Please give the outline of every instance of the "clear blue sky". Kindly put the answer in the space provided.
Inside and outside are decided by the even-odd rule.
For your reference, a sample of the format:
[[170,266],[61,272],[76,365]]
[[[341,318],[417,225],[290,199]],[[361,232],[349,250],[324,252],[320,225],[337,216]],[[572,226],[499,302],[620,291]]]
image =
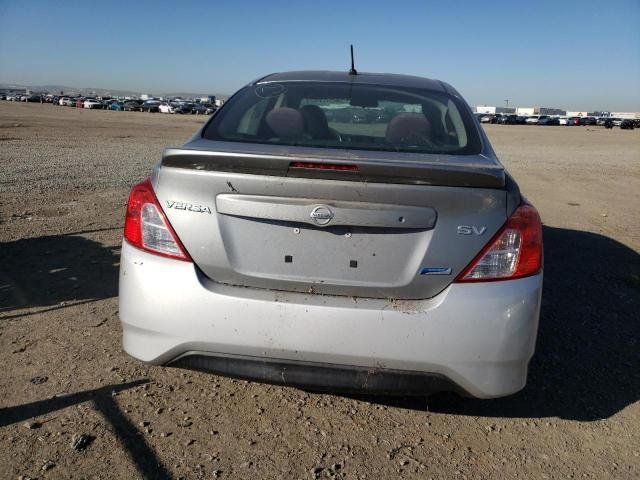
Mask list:
[[252,79],[274,71],[302,69],[348,69],[348,44],[355,44],[357,68],[363,71],[405,73],[442,79],[456,86],[471,104],[503,104],[508,97],[511,105],[537,105],[575,109],[605,109],[640,112],[640,0],[524,1],[328,1],[231,1],[59,1],[0,0],[0,82],[36,85],[48,84],[133,90],[152,93],[172,92],[231,93]]

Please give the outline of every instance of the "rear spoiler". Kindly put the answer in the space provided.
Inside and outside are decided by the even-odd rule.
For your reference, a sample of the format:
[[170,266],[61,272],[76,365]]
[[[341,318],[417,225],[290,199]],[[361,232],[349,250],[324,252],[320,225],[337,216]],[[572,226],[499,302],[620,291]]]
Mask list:
[[[461,156],[449,155],[419,155],[419,161],[406,161],[392,157],[410,156],[415,158],[416,154],[397,154],[393,152],[371,152],[364,153],[360,151],[346,158],[334,154],[328,149],[324,149],[324,155],[288,155],[218,151],[184,147],[180,148],[169,148],[164,151],[161,163],[162,167],[168,167],[201,171],[213,171],[287,177],[294,177],[364,182],[485,188],[504,189],[506,181],[504,167],[482,155]],[[424,161],[424,157],[433,157],[434,161]]]

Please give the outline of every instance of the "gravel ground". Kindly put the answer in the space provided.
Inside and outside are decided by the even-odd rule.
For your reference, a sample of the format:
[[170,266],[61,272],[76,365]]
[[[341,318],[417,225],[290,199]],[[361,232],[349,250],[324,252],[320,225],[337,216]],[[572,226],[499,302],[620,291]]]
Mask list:
[[488,478],[638,478],[640,474],[640,254],[640,132],[584,127],[486,126],[498,155],[539,210],[545,223],[545,286],[538,347],[526,389],[510,398],[483,402],[444,394],[425,398],[352,397],[311,393],[168,368],[148,367],[122,353],[117,315],[117,272],[123,213],[129,186],[148,174],[164,146],[185,142],[205,117],[81,110],[45,105],[0,102],[0,361],[4,366],[0,375],[0,478],[256,478],[271,479]]

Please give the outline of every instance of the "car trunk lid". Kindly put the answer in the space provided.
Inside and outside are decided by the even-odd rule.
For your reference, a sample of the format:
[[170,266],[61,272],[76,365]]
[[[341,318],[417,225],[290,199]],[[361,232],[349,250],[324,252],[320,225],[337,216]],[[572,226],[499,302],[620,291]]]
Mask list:
[[[506,220],[505,173],[500,165],[480,155],[463,157],[403,154],[392,152],[358,152],[287,147],[286,151],[251,145],[240,150],[222,145],[213,151],[196,143],[196,148],[167,149],[154,180],[154,188],[165,212],[181,240],[200,270],[215,282],[279,290],[338,295],[407,299],[429,298],[442,291],[481,249]],[[326,169],[326,165],[351,166],[347,169]],[[313,168],[292,167],[303,162]]]

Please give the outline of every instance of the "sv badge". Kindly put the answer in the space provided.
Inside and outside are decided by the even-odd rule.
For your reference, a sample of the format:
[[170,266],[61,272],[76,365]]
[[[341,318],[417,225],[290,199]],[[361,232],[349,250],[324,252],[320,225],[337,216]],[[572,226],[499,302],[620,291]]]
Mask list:
[[485,226],[470,226],[462,225],[457,227],[457,233],[461,235],[483,235],[487,229],[487,227]]

